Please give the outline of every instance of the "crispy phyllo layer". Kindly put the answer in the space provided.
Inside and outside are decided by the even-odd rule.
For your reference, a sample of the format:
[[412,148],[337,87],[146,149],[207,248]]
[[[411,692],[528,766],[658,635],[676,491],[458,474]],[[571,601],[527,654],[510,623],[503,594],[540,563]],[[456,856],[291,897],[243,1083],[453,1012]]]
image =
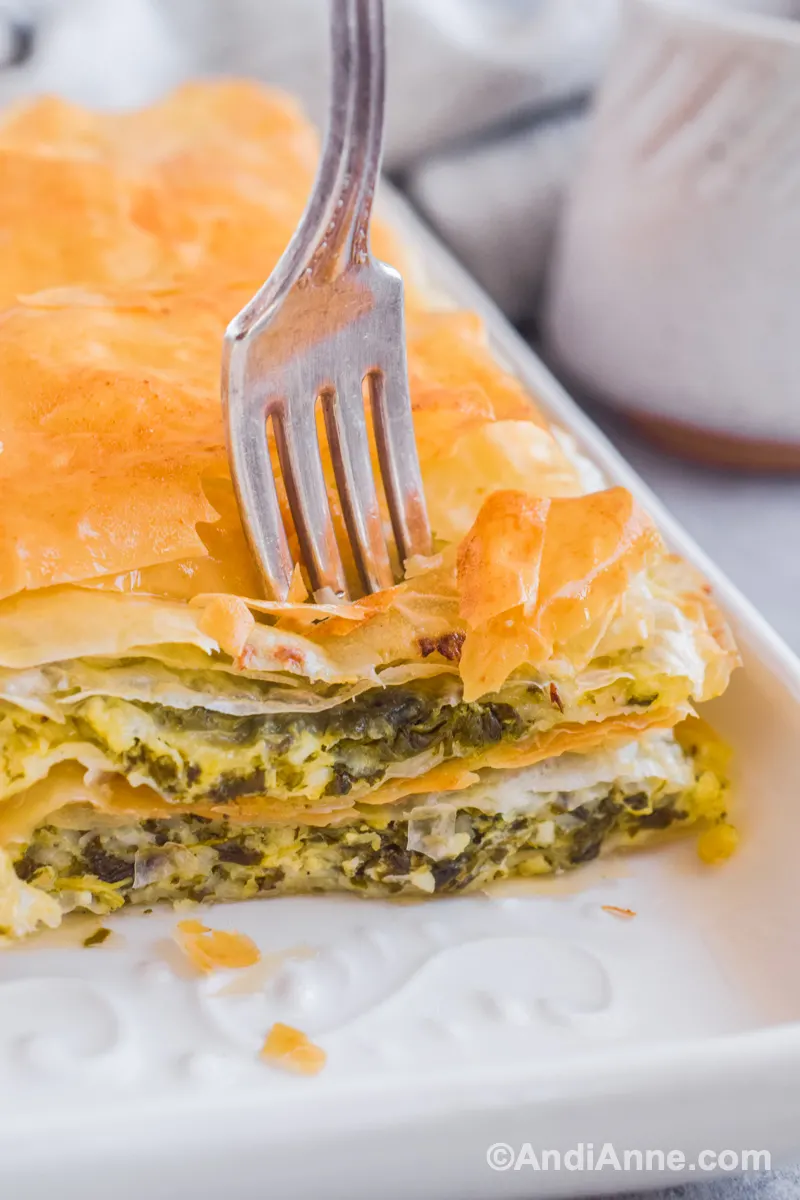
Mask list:
[[246,673],[326,684],[376,683],[379,670],[413,662],[456,669],[461,676],[468,702],[497,689],[523,664],[556,675],[583,669],[595,659],[630,652],[640,664],[664,658],[689,670],[693,696],[701,700],[722,690],[737,659],[729,634],[702,581],[691,569],[668,555],[653,525],[623,488],[568,499],[536,500],[524,492],[497,492],[485,502],[461,543],[436,556],[407,564],[405,582],[349,605],[338,606],[198,594],[190,604],[143,596],[76,588],[46,589],[13,597],[0,604],[0,667],[16,670],[96,655],[114,659],[145,647],[196,650],[193,660]]
[[250,825],[192,815],[130,822],[98,823],[87,806],[63,809],[11,850],[18,879],[55,897],[65,912],[78,907],[105,914],[127,903],[150,905],[161,900],[225,901],[307,891],[351,891],[366,896],[456,892],[481,888],[499,879],[557,873],[590,861],[613,846],[641,844],[651,834],[704,821],[718,825],[726,819],[725,757],[702,737],[687,737],[685,751],[671,735],[657,734],[593,756],[566,755],[520,771],[484,772],[470,788],[454,797],[446,793],[421,796],[396,808],[363,808],[343,824],[318,828],[300,823]]
[[651,526],[621,489],[573,500],[534,501],[520,493],[498,493],[488,501],[457,555],[415,564],[408,582],[344,607],[200,597],[192,605],[85,589],[55,589],[7,600],[0,610],[0,800],[28,788],[58,763],[73,760],[93,769],[121,774],[171,803],[292,802],[332,810],[375,793],[377,802],[442,785],[439,770],[448,764],[522,766],[565,749],[590,748],[607,735],[676,724],[693,703],[721,692],[736,659],[725,628],[694,573],[665,554]]

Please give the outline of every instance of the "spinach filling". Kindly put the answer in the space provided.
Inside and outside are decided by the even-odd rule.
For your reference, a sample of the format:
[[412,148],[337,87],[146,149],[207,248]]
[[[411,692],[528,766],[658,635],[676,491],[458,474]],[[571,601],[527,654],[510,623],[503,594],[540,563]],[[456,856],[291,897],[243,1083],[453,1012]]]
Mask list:
[[495,696],[467,705],[449,676],[413,686],[374,689],[324,712],[231,716],[198,706],[186,710],[96,696],[73,705],[70,718],[76,739],[96,745],[123,773],[151,781],[162,794],[177,801],[206,800],[221,803],[261,794],[339,797],[361,794],[379,784],[393,768],[425,755],[435,760],[468,756],[485,748],[520,739],[534,729],[552,723],[561,716],[547,692],[530,686],[514,689],[514,704]]
[[604,794],[575,807],[557,796],[536,813],[490,814],[469,807],[458,811],[459,842],[456,852],[435,858],[410,847],[413,813],[387,820],[386,812],[366,812],[354,823],[339,827],[281,826],[243,826],[195,816],[145,820],[139,825],[85,831],[47,826],[38,830],[27,847],[21,847],[14,867],[21,878],[58,895],[66,909],[87,908],[102,914],[128,903],[142,904],[183,899],[204,902],[247,899],[262,895],[322,891],[352,891],[367,896],[446,894],[478,889],[504,877],[541,875],[562,871],[597,858],[606,844],[618,839],[633,840],[652,828],[663,829],[695,819],[685,793],[628,794],[612,784]]
[[[49,764],[73,758],[94,767],[91,750],[99,750],[109,770],[128,776],[135,785],[147,784],[174,803],[205,802],[222,804],[257,795],[314,802],[328,798],[330,808],[349,805],[390,778],[414,778],[442,761],[472,756],[502,743],[514,743],[565,722],[597,721],[615,713],[671,704],[679,700],[661,680],[656,690],[628,676],[583,693],[550,680],[510,679],[499,692],[465,704],[460,679],[448,673],[398,686],[375,687],[325,708],[287,708],[288,686],[252,680],[233,682],[164,668],[155,676],[158,687],[203,695],[202,682],[212,702],[184,708],[167,700],[153,701],[135,691],[154,669],[142,660],[124,660],[119,667],[123,680],[112,674],[111,686],[123,686],[129,672],[132,695],[104,693],[101,668],[76,661],[74,684],[66,664],[52,697],[58,716],[44,716],[0,700],[0,798],[24,789],[45,774]],[[218,711],[234,688],[244,688],[256,709],[245,716]],[[321,691],[319,700],[335,700]]]

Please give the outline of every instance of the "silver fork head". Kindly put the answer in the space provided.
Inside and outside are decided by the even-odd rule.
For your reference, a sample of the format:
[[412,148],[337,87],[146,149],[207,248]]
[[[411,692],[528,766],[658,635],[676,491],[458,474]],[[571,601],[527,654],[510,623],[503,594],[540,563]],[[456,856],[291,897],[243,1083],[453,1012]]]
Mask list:
[[346,574],[333,523],[319,443],[317,412],[321,409],[346,530],[363,588],[369,592],[392,585],[393,579],[371,459],[364,400],[366,394],[391,525],[400,560],[430,551],[430,536],[412,421],[406,359],[402,280],[395,270],[370,258],[368,236],[372,200],[380,166],[384,91],[384,40],[382,0],[332,0],[333,81],[330,124],[315,188],[296,234],[266,285],[230,326],[225,339],[222,386],[231,468],[245,530],[260,567],[267,593],[285,599],[295,567],[280,509],[266,431],[271,421],[294,528],[315,595],[347,596]]
[[370,412],[377,456],[399,560],[430,551],[430,540],[410,408],[406,362],[402,279],[393,269],[382,264],[369,263],[344,273],[327,286],[293,291],[268,326],[247,345],[245,356],[231,355],[231,367],[243,371],[236,390],[249,402],[228,406],[232,467],[243,493],[242,503],[245,522],[252,502],[267,519],[249,522],[255,552],[266,561],[270,592],[286,595],[294,564],[281,518],[266,437],[267,421],[272,424],[294,527],[314,592],[347,595],[346,575],[333,526],[319,441],[319,409],[328,437],[333,474],[355,563],[365,591],[388,587],[394,580],[371,458],[366,411]]

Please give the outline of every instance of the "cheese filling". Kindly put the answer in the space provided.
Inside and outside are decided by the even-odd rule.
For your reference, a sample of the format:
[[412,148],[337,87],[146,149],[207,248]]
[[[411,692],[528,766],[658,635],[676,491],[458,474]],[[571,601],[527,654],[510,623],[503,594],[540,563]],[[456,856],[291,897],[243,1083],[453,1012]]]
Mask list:
[[151,904],[161,900],[219,901],[315,890],[357,892],[366,896],[455,892],[481,888],[501,878],[557,873],[593,859],[613,846],[641,844],[652,833],[703,821],[725,821],[727,793],[717,749],[697,737],[683,749],[672,734],[651,734],[637,742],[589,755],[565,755],[516,772],[484,771],[475,785],[456,796],[432,793],[396,806],[360,809],[345,824],[319,827],[302,824],[242,824],[190,814],[158,819],[102,821],[88,805],[73,805],[56,812],[25,841],[11,847],[17,880],[56,899],[62,911],[81,909],[103,914],[127,904]]
[[[312,801],[325,797],[359,798],[389,779],[413,778],[444,760],[466,758],[504,743],[511,744],[566,724],[599,721],[609,716],[679,705],[687,696],[681,681],[665,676],[643,683],[622,668],[588,671],[583,680],[559,682],[536,678],[513,679],[498,692],[473,703],[464,702],[459,678],[446,673],[396,686],[369,689],[318,710],[291,711],[290,702],[282,699],[282,711],[274,711],[280,686],[246,679],[235,684],[250,711],[225,711],[207,705],[200,689],[192,706],[155,702],[126,696],[101,693],[97,668],[93,690],[71,685],[46,693],[5,686],[13,701],[0,701],[0,799],[18,793],[45,776],[54,764],[70,760],[124,775],[135,785],[146,784],[169,802],[182,803],[204,800],[223,804],[240,798],[267,795],[277,799],[297,797]],[[171,685],[172,694],[194,682],[156,663],[158,676]],[[132,677],[147,675],[152,666],[135,660],[121,667]],[[207,688],[216,687],[226,697],[218,672],[208,672]]]

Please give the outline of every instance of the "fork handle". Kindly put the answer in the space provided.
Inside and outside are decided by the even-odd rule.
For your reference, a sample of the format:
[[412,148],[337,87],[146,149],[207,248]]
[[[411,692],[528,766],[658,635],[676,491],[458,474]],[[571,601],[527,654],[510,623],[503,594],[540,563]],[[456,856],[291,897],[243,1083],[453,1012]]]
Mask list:
[[294,236],[265,284],[231,323],[227,333],[228,343],[245,339],[258,324],[267,324],[288,290],[301,281],[328,280],[352,264],[369,260],[369,224],[382,155],[385,96],[385,33],[383,0],[331,0],[332,83],[329,123],[314,187]]
[[317,231],[317,242],[305,278],[330,277],[348,266],[368,261],[369,255],[369,224],[382,156],[385,98],[385,33],[383,0],[331,0],[331,34],[332,58],[330,120],[317,184],[321,194],[329,199],[325,207],[330,217],[323,229]]

